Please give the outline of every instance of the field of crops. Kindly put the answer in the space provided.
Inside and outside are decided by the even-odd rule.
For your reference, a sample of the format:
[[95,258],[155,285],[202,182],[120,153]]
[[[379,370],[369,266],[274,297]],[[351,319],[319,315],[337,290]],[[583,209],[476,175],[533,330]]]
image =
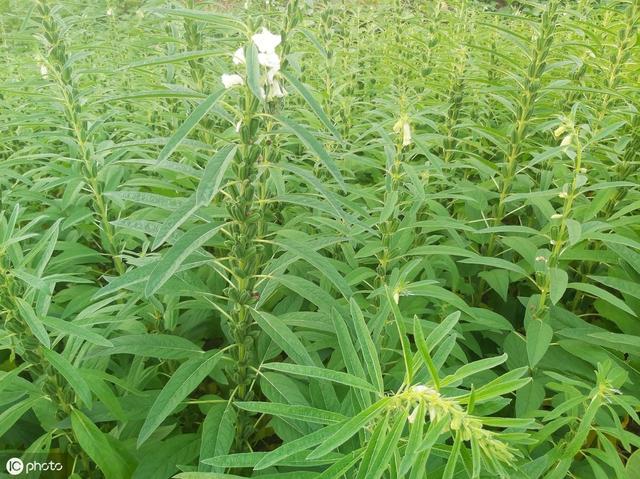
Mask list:
[[39,476],[84,479],[215,479],[253,477],[280,479],[639,478],[640,472],[640,0],[517,1],[431,0],[249,0],[245,1],[145,0],[0,0],[0,475],[49,460],[60,460],[62,471]]

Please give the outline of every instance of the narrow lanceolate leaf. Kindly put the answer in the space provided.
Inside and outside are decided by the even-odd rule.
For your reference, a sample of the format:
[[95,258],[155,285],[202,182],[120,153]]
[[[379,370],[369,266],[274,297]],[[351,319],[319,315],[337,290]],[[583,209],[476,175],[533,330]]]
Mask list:
[[363,357],[365,366],[370,380],[376,387],[381,394],[384,389],[381,368],[376,349],[372,339],[371,334],[365,321],[362,311],[354,298],[350,298],[350,308],[351,316],[356,334],[360,351]]
[[[365,378],[365,374],[363,366],[357,354],[349,331],[342,317],[335,308],[332,308],[330,315],[333,322],[340,351],[348,372],[356,377]],[[371,404],[370,396],[358,392],[358,399],[361,407],[365,407]]]
[[157,428],[204,379],[214,368],[224,352],[214,350],[183,363],[173,374],[158,395],[151,408],[140,431],[137,442],[138,447],[146,441]]
[[295,254],[313,266],[321,272],[336,288],[346,299],[349,299],[353,294],[349,285],[332,263],[330,259],[325,257],[305,244],[294,240],[279,239],[274,243]]
[[202,206],[208,205],[213,199],[219,190],[226,172],[233,160],[237,151],[237,147],[233,145],[227,145],[220,149],[208,162],[198,185],[195,197],[196,204]]
[[419,451],[418,449],[423,439],[424,427],[427,406],[421,402],[417,407],[414,413],[413,411],[414,416],[412,421],[409,425],[409,437],[399,469],[399,474],[402,478],[413,466],[417,459]]
[[232,16],[206,11],[190,9],[178,8],[172,9],[161,8],[156,10],[168,16],[175,16],[209,24],[213,26],[217,29],[226,30],[233,30],[238,33],[246,33],[246,26],[240,21]]
[[462,434],[459,430],[455,436],[455,440],[445,467],[442,477],[444,479],[452,479],[454,475],[455,469],[458,461],[460,457],[460,450],[462,442]]
[[247,78],[246,79],[248,87],[254,96],[262,102],[265,98],[265,93],[263,88],[260,83],[261,74],[260,71],[260,67],[258,59],[258,51],[256,47],[252,42],[245,47],[246,57]]
[[157,159],[157,163],[161,163],[169,158],[170,156],[187,136],[211,109],[222,95],[225,93],[225,89],[223,88],[211,94],[201,103],[195,108],[185,121],[169,139],[160,153]]
[[608,291],[594,285],[586,283],[568,283],[567,288],[574,289],[595,296],[636,317],[638,315],[622,300]]
[[385,297],[393,315],[400,340],[405,368],[405,383],[409,385],[412,381],[413,375],[413,360],[411,352],[411,349],[404,325],[402,315],[389,287],[385,285]]
[[380,414],[381,414],[392,398],[383,398],[370,406],[352,418],[342,424],[340,428],[334,432],[331,436],[324,440],[308,457],[310,459],[321,458],[333,450],[341,445],[353,436],[359,432],[359,430]]
[[71,420],[73,433],[83,451],[95,462],[106,479],[119,479],[131,477],[132,469],[130,464],[125,460],[107,437],[85,414],[75,408],[71,414]]
[[386,472],[389,467],[392,455],[397,452],[399,440],[407,422],[407,412],[406,410],[395,418],[395,422],[392,426],[388,433],[373,457],[367,471],[366,478],[379,479]]
[[[228,402],[220,404],[214,404],[207,414],[202,425],[201,443],[199,456],[201,460],[228,454],[235,438],[235,430],[237,414],[230,400]],[[200,463],[198,467],[199,471],[224,472],[223,468]]]
[[261,329],[292,359],[299,364],[305,364],[310,366],[314,364],[313,360],[309,354],[307,349],[297,336],[293,333],[283,321],[276,316],[261,311],[253,310],[252,316]]
[[218,232],[221,225],[207,224],[197,226],[183,234],[164,254],[151,273],[147,281],[144,294],[148,297],[152,295],[161,288],[164,283],[179,269],[184,260]]
[[234,405],[240,409],[257,413],[299,420],[313,423],[324,424],[332,424],[346,420],[346,417],[341,414],[308,406],[265,402],[247,401],[245,402],[236,402]]
[[0,414],[0,437],[3,437],[6,432],[37,402],[44,399],[37,396],[37,398],[26,399],[3,410]]
[[90,353],[89,356],[104,356],[118,354],[130,354],[140,356],[162,359],[187,359],[204,354],[200,348],[195,344],[183,337],[166,334],[137,334],[133,335],[126,335],[115,338],[111,341],[111,346],[104,349],[98,349]]
[[323,368],[312,366],[305,366],[286,363],[268,363],[261,366],[264,368],[274,370],[290,374],[329,381],[373,392],[377,392],[376,388],[370,384],[365,380],[350,374]]
[[343,190],[346,190],[346,185],[339,169],[331,157],[317,139],[307,130],[305,128],[294,121],[281,115],[277,115],[276,118],[279,122],[298,137],[302,143],[318,157]]
[[183,224],[190,219],[193,214],[201,207],[197,204],[193,196],[184,201],[176,210],[173,211],[159,227],[155,235],[154,241],[151,247],[152,251],[156,249],[166,242],[176,231]]
[[294,440],[285,443],[276,449],[267,453],[254,467],[255,470],[261,470],[276,464],[286,459],[295,454],[299,453],[317,445],[334,434],[337,431],[342,428],[342,423],[325,427]]
[[50,338],[42,322],[37,318],[36,314],[31,306],[21,298],[15,298],[15,302],[21,317],[38,341],[46,348],[50,348]]
[[430,353],[430,349],[426,341],[420,324],[420,320],[416,317],[414,321],[414,340],[419,352],[432,380],[436,390],[440,390],[440,382],[439,373],[434,363]]
[[46,317],[41,321],[50,328],[58,331],[67,335],[77,337],[95,345],[109,347],[113,346],[113,343],[106,338],[99,332],[97,330],[76,324],[70,321],[67,321],[51,317]]
[[86,407],[91,408],[92,404],[92,396],[90,388],[84,379],[80,371],[63,356],[52,350],[44,349],[43,352],[45,358],[67,381],[73,390],[82,401]]
[[490,358],[486,358],[466,364],[459,368],[455,373],[444,378],[441,382],[442,387],[454,383],[467,377],[492,368],[504,363],[507,359],[507,353],[500,356]]
[[324,112],[321,106],[304,85],[303,83],[298,80],[295,76],[285,70],[282,73],[286,79],[302,96],[324,126],[333,134],[335,138],[341,141],[342,139],[340,134],[331,121]]
[[459,320],[461,315],[460,311],[457,311],[447,316],[436,328],[434,328],[431,332],[426,339],[426,343],[428,346],[430,352],[434,350],[434,349],[444,338],[448,336]]

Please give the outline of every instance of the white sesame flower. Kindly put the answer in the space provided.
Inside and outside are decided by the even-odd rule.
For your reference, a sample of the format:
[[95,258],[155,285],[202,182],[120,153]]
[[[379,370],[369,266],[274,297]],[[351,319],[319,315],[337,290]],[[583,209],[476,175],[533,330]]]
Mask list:
[[411,127],[407,117],[404,114],[395,124],[393,128],[394,132],[402,136],[402,147],[407,146],[411,144],[412,138],[411,131]]
[[587,169],[585,168],[580,168],[579,171],[579,173],[584,174],[588,173],[587,172]]
[[233,57],[233,63],[236,65],[244,64],[246,60],[245,59],[244,47],[240,47],[234,52]]
[[145,14],[144,16],[144,11],[142,9],[138,9],[136,12],[136,16],[140,18],[144,18]]
[[566,130],[566,126],[563,124],[562,124],[555,130],[554,130],[553,134],[555,138],[559,138]]
[[274,52],[269,53],[258,53],[258,60],[259,64],[268,68],[272,70],[279,71],[280,67],[280,57]]
[[285,96],[286,94],[286,90],[281,86],[280,82],[276,81],[275,81],[271,83],[271,88],[270,92],[271,96],[280,98]]
[[560,219],[564,216],[561,214],[557,213],[552,215],[551,216],[550,218],[553,220]]
[[113,14],[113,12],[112,8],[108,8],[106,12],[107,17],[108,16],[112,16]]
[[417,416],[418,411],[418,407],[415,407],[412,412],[411,412],[407,418],[408,422],[412,425],[415,421]]
[[571,134],[569,134],[565,136],[562,141],[561,144],[562,147],[567,146],[571,144],[573,135]]
[[231,88],[238,85],[242,85],[244,83],[243,79],[240,75],[236,74],[226,74],[226,73],[222,75],[221,80],[225,88]]
[[419,384],[414,386],[413,385],[412,390],[415,392],[419,393],[423,393],[427,392],[431,390],[432,389],[422,384]]
[[281,36],[273,34],[267,29],[263,27],[261,33],[253,34],[252,39],[259,52],[267,54],[275,52],[275,48],[281,43]]
[[559,198],[566,199],[568,197],[568,193],[566,191],[562,191],[559,195],[558,194]]
[[236,133],[239,133],[241,128],[242,122],[242,120],[241,120],[236,123],[235,128]]
[[46,65],[42,64],[40,66],[40,73],[43,78],[47,77],[48,73],[48,69]]
[[403,126],[403,141],[402,146],[406,146],[410,145],[412,140],[411,129],[409,122],[405,122]]
[[547,258],[544,256],[540,255],[535,258],[535,261],[540,262],[547,262]]

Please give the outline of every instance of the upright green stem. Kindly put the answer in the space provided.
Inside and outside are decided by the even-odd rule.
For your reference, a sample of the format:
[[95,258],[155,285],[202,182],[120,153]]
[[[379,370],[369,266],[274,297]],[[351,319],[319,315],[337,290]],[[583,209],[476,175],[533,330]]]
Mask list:
[[564,202],[560,218],[552,218],[551,221],[559,221],[555,237],[552,241],[553,246],[547,262],[546,274],[544,274],[542,282],[539,286],[540,290],[540,295],[535,317],[539,318],[543,317],[547,310],[548,296],[551,288],[552,274],[551,275],[552,268],[557,268],[559,263],[561,254],[566,243],[567,225],[571,215],[573,204],[579,193],[581,178],[585,177],[581,171],[582,167],[583,151],[581,140],[577,131],[575,129],[569,132],[572,145],[574,146],[574,155],[573,176],[568,191],[563,191]]
[[[516,108],[514,123],[501,176],[502,180],[500,187],[499,198],[494,210],[494,226],[501,225],[505,215],[506,198],[510,194],[517,169],[519,158],[523,150],[524,142],[541,86],[540,79],[544,72],[548,55],[552,44],[558,16],[558,1],[552,0],[542,16],[540,30],[535,42],[535,47],[531,55],[531,60],[523,83],[523,87],[519,102]],[[492,233],[486,251],[487,256],[493,256],[496,240],[496,235]]]
[[77,87],[64,40],[56,20],[53,16],[46,2],[42,1],[38,5],[44,29],[43,35],[45,42],[45,47],[51,69],[48,73],[55,81],[60,95],[65,116],[78,150],[74,152],[80,161],[81,174],[91,193],[94,209],[99,219],[100,228],[103,233],[103,245],[107,253],[111,256],[115,268],[118,274],[123,274],[125,270],[123,262],[119,256],[120,252],[115,237],[115,233],[109,219],[108,211],[98,176],[98,165],[92,154],[89,144],[86,120],[82,119],[83,109],[79,91]]

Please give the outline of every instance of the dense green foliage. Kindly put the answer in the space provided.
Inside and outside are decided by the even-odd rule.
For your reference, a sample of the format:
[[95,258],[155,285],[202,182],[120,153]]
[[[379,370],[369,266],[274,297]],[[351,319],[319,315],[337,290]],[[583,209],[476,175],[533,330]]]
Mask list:
[[351,0],[212,2],[148,0],[92,1],[0,0],[0,450],[59,451],[71,457],[74,478],[212,479],[243,476],[281,478],[631,478],[640,477],[640,239],[639,0],[612,0],[479,2],[420,0],[359,1]]

